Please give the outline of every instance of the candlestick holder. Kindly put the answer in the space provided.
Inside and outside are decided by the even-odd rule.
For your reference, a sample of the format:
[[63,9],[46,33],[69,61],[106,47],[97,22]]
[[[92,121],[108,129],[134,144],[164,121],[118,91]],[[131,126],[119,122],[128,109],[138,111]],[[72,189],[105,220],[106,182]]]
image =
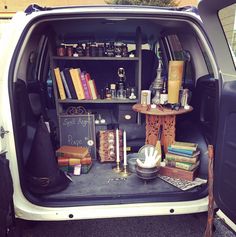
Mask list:
[[127,165],[124,165],[124,167],[121,173],[120,173],[122,177],[127,177],[132,173],[128,172],[127,167]]
[[116,164],[117,165],[112,168],[115,173],[120,173],[121,171],[120,165],[120,161],[117,161]]

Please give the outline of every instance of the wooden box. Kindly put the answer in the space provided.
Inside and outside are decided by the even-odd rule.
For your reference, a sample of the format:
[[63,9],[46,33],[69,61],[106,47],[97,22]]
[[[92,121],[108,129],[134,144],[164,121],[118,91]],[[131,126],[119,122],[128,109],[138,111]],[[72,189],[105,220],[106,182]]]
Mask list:
[[164,176],[168,176],[172,178],[176,178],[185,180],[192,181],[197,177],[198,172],[198,168],[194,169],[193,171],[189,171],[176,168],[165,166],[160,168],[159,174]]

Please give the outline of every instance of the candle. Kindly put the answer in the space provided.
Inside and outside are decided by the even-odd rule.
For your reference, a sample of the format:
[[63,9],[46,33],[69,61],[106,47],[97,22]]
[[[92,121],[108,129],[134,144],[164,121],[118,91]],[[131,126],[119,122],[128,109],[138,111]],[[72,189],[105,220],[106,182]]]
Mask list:
[[119,129],[116,129],[116,161],[117,163],[120,162],[119,151]]
[[126,143],[126,131],[124,131],[123,134],[123,147],[124,161],[124,166],[127,166],[127,158]]

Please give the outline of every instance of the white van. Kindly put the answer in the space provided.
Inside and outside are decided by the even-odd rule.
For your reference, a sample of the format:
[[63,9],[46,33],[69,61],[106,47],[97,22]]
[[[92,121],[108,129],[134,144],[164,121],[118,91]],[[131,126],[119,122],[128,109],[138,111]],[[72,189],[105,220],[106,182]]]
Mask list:
[[[13,198],[16,217],[27,220],[72,220],[139,216],[172,215],[205,212],[208,208],[208,187],[206,183],[186,191],[180,189],[159,178],[146,183],[134,173],[126,178],[112,171],[112,163],[99,161],[99,146],[101,142],[101,131],[114,130],[118,127],[127,134],[127,145],[130,153],[136,153],[147,141],[145,117],[141,113],[137,113],[131,108],[135,104],[139,104],[141,100],[141,91],[148,90],[154,80],[157,67],[161,64],[164,75],[168,79],[168,65],[171,60],[180,60],[185,62],[183,83],[183,88],[192,93],[188,104],[194,111],[176,116],[174,130],[175,140],[197,143],[200,151],[200,163],[198,177],[206,180],[208,176],[208,162],[207,145],[212,144],[215,152],[214,163],[214,195],[216,204],[231,220],[236,221],[235,189],[236,167],[235,157],[236,151],[236,110],[235,103],[236,95],[235,46],[235,19],[236,5],[234,0],[217,1],[204,0],[199,3],[199,9],[191,7],[175,8],[166,8],[135,6],[116,6],[40,7],[36,5],[29,6],[24,13],[18,13],[13,17],[10,28],[1,42],[0,71],[0,116],[1,136],[0,141],[1,161],[9,161],[14,193]],[[55,151],[62,145],[84,145],[84,139],[93,154],[93,165],[89,173],[71,176],[72,182],[67,180],[63,172],[55,167],[56,158]],[[64,89],[64,97],[58,89],[56,68],[64,72],[74,67],[89,73],[96,84],[99,99],[78,99]],[[131,88],[135,94],[135,99],[113,99],[111,91],[103,97],[107,84],[115,84],[120,77],[116,74],[119,68],[125,69],[126,86]],[[92,120],[84,120],[88,125],[91,121],[91,127],[82,126],[82,120],[76,120],[80,115]],[[42,119],[47,123],[49,134],[42,129]],[[2,187],[0,196],[5,197],[6,187]],[[173,111],[179,111],[178,105]],[[169,125],[163,125],[165,131]],[[71,132],[72,139],[68,139]]]

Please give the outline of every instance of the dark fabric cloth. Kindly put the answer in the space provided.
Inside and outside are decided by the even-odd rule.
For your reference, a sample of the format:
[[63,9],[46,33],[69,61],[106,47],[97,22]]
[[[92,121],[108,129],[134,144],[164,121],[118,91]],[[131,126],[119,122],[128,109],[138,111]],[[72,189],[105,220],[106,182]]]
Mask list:
[[58,192],[66,188],[70,181],[65,174],[65,173],[59,170],[56,159],[49,132],[42,118],[39,122],[33,141],[31,150],[26,165],[26,175],[27,179],[28,187],[31,192],[35,194],[48,194]]

